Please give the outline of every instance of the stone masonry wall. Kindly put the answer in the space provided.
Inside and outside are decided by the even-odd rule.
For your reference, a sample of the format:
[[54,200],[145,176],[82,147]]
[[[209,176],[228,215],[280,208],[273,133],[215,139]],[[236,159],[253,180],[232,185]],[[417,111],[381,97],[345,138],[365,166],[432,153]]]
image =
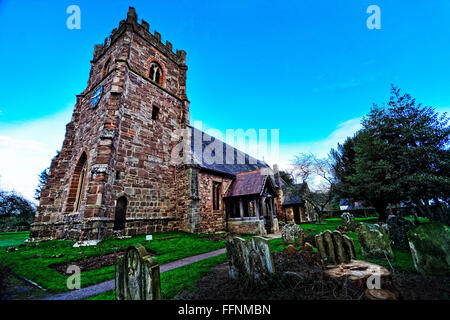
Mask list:
[[239,234],[267,235],[265,234],[267,234],[264,224],[264,220],[260,220],[252,219],[251,220],[247,220],[231,221],[228,222],[228,229],[230,233]]
[[[102,135],[106,133],[106,125],[109,114],[117,105],[117,98],[111,87],[118,84],[116,76],[121,72],[112,65],[110,70],[102,77],[95,73],[95,80],[89,80],[96,85],[91,85],[90,90],[86,89],[84,93],[78,96],[71,122],[66,127],[66,134],[61,151],[52,161],[48,181],[42,192],[40,204],[38,208],[34,224],[31,230],[30,238],[80,238],[83,233],[98,232],[96,226],[90,227],[84,219],[96,216],[100,218],[103,214],[101,206],[103,200],[105,180],[105,168],[108,164],[109,160],[108,154],[111,149],[111,139],[102,139]],[[72,211],[73,205],[68,202],[68,193],[72,183],[73,173],[76,165],[83,152],[87,154],[88,171],[80,209],[76,212]],[[103,96],[95,108],[91,108],[91,101],[95,90],[99,85],[103,85]],[[121,56],[122,41],[118,41],[111,49],[111,55]],[[104,64],[106,57],[99,60],[97,64]],[[96,238],[95,234],[85,234],[89,238]]]
[[[199,191],[201,214],[201,232],[212,233],[225,230],[226,226],[226,216],[224,204],[222,197],[228,189],[233,179],[210,173],[200,172],[199,175]],[[213,188],[212,186],[214,181],[221,183],[220,210],[213,210],[212,196]]]

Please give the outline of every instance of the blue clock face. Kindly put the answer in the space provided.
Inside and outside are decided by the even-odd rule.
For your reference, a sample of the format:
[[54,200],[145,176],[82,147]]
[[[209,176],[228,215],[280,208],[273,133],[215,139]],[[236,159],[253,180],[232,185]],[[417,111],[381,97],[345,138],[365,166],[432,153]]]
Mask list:
[[104,88],[100,85],[95,91],[92,98],[91,103],[92,108],[95,108],[100,100],[102,95],[103,89]]

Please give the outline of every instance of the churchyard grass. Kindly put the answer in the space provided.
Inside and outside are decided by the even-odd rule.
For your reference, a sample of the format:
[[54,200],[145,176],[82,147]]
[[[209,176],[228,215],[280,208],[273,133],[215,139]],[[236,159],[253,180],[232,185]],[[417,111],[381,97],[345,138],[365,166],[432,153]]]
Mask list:
[[[46,241],[34,244],[28,243],[12,252],[7,252],[6,247],[2,247],[0,251],[0,264],[7,267],[15,273],[29,279],[53,293],[63,292],[68,290],[66,285],[67,277],[50,267],[56,264],[72,264],[76,265],[76,261],[87,258],[123,251],[130,245],[139,243],[144,245],[150,253],[154,254],[160,264],[164,264],[173,261],[195,255],[220,249],[225,246],[224,241],[211,241],[205,238],[212,235],[194,234],[179,232],[168,232],[166,233],[154,233],[152,241],[145,241],[145,234],[126,239],[105,239],[96,246],[72,248],[74,241],[58,240]],[[81,286],[84,287],[114,278],[114,266],[107,266],[81,273]],[[7,234],[2,241],[6,243]],[[20,240],[16,245],[24,242]]]
[[[209,273],[214,266],[221,263],[226,262],[226,255],[222,255],[214,257],[161,274],[162,295],[164,299],[172,299],[181,291],[187,292],[195,288],[195,283],[202,277]],[[392,266],[395,272],[397,268],[410,271],[415,271],[411,255],[408,251],[393,249],[395,257],[394,261],[379,260],[371,259],[365,259],[362,255],[356,232],[349,232],[348,236],[354,240],[356,254],[358,259],[367,261],[383,265]],[[301,225],[305,232],[305,236],[317,234],[326,230],[334,231],[336,227],[341,224],[341,218],[333,218],[329,219],[324,219],[324,224],[318,224],[310,223]],[[88,298],[90,300],[115,300],[115,294],[114,289],[96,296]],[[286,246],[282,244],[282,238],[270,240],[271,252],[281,252]],[[355,221],[360,222],[373,223],[377,222],[377,217],[367,217],[365,218],[356,218]],[[420,223],[428,222],[427,218],[419,218]],[[248,238],[251,236],[243,236],[243,238]]]
[[[211,272],[212,268],[217,265],[226,262],[226,254],[222,254],[215,257],[209,258],[195,263],[171,270],[161,274],[161,287],[163,299],[172,299],[181,292],[188,292],[194,289],[197,282],[199,280],[204,276]],[[115,291],[111,290],[92,297],[87,298],[86,300],[115,300]],[[271,252],[281,252],[286,246],[282,244],[281,238],[270,240],[270,246]],[[242,237],[246,239],[252,237],[247,235]]]
[[[84,258],[98,256],[125,250],[129,245],[139,243],[144,244],[146,248],[156,256],[160,265],[183,258],[219,249],[225,246],[224,241],[211,241],[204,238],[212,235],[172,232],[153,234],[154,241],[145,241],[145,235],[136,236],[130,239],[107,239],[93,247],[87,247],[71,248],[75,241],[68,241],[58,240],[42,242],[35,247],[28,244],[14,252],[6,253],[6,246],[18,246],[29,235],[25,232],[18,233],[0,233],[0,264],[46,288],[50,292],[60,292],[67,291],[66,284],[67,277],[51,268],[51,265],[62,263],[72,263],[76,265],[76,261]],[[224,254],[219,256],[207,259],[161,274],[162,286],[162,292],[164,299],[171,299],[178,293],[182,291],[189,291],[201,277],[209,273],[212,267],[227,260]],[[363,260],[392,267],[406,270],[415,271],[411,255],[408,251],[394,249],[395,261],[366,259],[362,256],[356,232],[347,233],[354,241],[357,258]],[[114,266],[107,266],[83,272],[81,276],[83,287],[109,280],[114,278]],[[305,232],[305,236],[314,235],[328,229],[332,231],[341,224],[341,218],[324,219],[324,224],[307,223],[301,225]],[[280,239],[274,239],[270,241],[271,252],[281,252],[285,247]],[[114,291],[110,291],[91,298],[101,300],[114,299]],[[375,223],[377,218],[371,217],[365,218],[355,218],[356,222]],[[420,222],[427,222],[427,219],[420,218]],[[242,238],[252,237],[247,235]],[[35,254],[40,256],[35,258]]]
[[17,246],[23,243],[29,236],[29,231],[25,231],[21,232],[1,232],[0,235],[0,248],[3,249],[3,247]]
[[104,292],[98,295],[92,296],[85,299],[86,300],[115,300],[115,290],[111,290]]
[[[211,272],[212,268],[217,265],[226,262],[226,254],[223,254],[203,260],[175,269],[166,272],[161,274],[161,290],[163,299],[173,299],[178,294],[182,292],[188,292],[194,289],[197,282],[199,280],[204,276]],[[111,290],[86,299],[87,300],[115,300],[115,290]]]

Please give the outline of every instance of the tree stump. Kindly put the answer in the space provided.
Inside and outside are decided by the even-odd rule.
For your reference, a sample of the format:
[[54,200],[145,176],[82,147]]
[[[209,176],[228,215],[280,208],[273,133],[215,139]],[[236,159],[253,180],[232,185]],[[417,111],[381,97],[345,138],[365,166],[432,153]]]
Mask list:
[[388,290],[378,289],[366,289],[365,294],[365,298],[369,300],[397,300],[397,299],[396,295],[392,292]]
[[[358,260],[352,260],[348,263],[342,263],[338,265],[333,265],[327,266],[327,270],[323,271],[325,276],[347,285],[353,290],[360,293],[361,296],[364,292],[366,299],[377,300],[393,299],[391,298],[396,296],[392,291],[394,288],[392,280],[392,275],[389,270],[382,266],[364,261]],[[375,289],[371,287],[375,285]],[[372,290],[368,292],[364,291]]]

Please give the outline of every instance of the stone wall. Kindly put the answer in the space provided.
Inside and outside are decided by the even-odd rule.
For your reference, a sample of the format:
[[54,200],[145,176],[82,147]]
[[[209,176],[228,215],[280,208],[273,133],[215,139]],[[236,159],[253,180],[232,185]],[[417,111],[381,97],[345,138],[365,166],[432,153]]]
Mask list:
[[276,205],[277,219],[280,221],[284,221],[284,217],[285,213],[284,213],[281,201],[282,198],[283,200],[283,193],[282,188],[278,188],[277,190],[277,194],[278,196],[274,201],[275,207]]
[[[204,172],[200,172],[198,176],[199,182],[199,194],[201,222],[201,232],[208,233],[223,231],[226,229],[226,215],[225,206],[222,198],[228,189],[233,179],[210,173]],[[212,196],[213,188],[213,182],[221,183],[221,195],[219,204],[220,208],[219,210],[213,210]]]
[[267,234],[266,230],[264,226],[264,221],[262,220],[250,219],[246,220],[240,220],[228,221],[228,230],[230,233],[241,234],[266,235]]
[[[66,134],[61,151],[52,161],[47,183],[42,192],[40,204],[37,211],[35,222],[32,227],[30,238],[64,238],[69,237],[98,238],[98,223],[90,225],[85,219],[93,217],[104,217],[105,210],[102,206],[107,190],[105,186],[110,169],[109,165],[112,148],[112,138],[107,134],[110,115],[118,108],[118,101],[117,94],[111,90],[116,80],[115,75],[121,71],[112,69],[107,75],[97,81],[95,87],[103,85],[103,95],[97,106],[92,108],[91,103],[94,87],[78,96],[71,122],[66,127]],[[78,185],[73,180],[74,170],[84,151],[87,157],[87,173],[85,186],[80,207],[76,213],[73,209],[73,202],[69,201],[69,192]],[[120,50],[115,47],[110,50],[115,54],[120,54]],[[100,59],[98,63],[102,63],[104,59]],[[120,40],[115,46],[120,46]]]
[[[303,205],[299,206],[299,210],[300,220],[301,223],[305,223],[314,221],[315,214],[312,205],[307,202]],[[290,222],[295,223],[294,212],[293,206],[291,205],[287,205],[282,207],[283,212],[283,216],[281,221],[288,223]]]
[[284,216],[282,220],[283,221],[287,223],[295,223],[293,210],[292,206],[284,206],[283,208],[283,212]]

